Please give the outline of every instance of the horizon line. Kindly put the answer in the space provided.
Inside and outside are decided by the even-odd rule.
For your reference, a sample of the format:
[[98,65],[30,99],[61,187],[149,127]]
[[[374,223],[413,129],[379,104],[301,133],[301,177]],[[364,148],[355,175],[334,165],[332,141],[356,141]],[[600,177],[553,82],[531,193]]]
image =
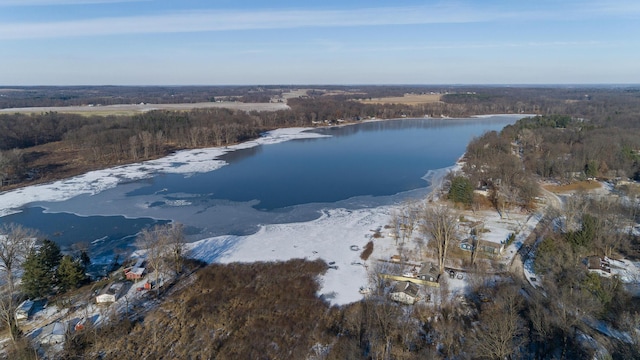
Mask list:
[[301,83],[297,84],[275,83],[256,83],[222,84],[74,84],[60,85],[46,84],[24,85],[0,84],[0,89],[21,88],[48,88],[79,87],[231,87],[254,86],[258,87],[262,86],[305,87],[329,87],[333,86],[337,87],[360,86],[395,86],[418,87],[441,86],[464,87],[464,86],[487,87],[491,86],[500,87],[531,87],[542,86],[546,87],[573,86],[583,87],[586,86],[640,86],[640,83],[617,83],[596,82],[592,83],[347,83],[343,84],[333,83]]

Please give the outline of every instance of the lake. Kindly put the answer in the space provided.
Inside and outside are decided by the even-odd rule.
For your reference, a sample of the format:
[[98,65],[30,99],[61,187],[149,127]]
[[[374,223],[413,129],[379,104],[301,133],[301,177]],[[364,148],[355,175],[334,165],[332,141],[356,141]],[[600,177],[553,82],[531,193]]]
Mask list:
[[229,164],[216,170],[188,175],[159,173],[147,179],[125,182],[94,195],[84,194],[59,202],[34,202],[25,206],[21,212],[0,218],[1,222],[13,222],[37,229],[65,248],[76,242],[90,242],[92,259],[105,262],[116,251],[129,252],[137,231],[152,224],[175,221],[185,224],[190,241],[224,234],[245,235],[257,231],[261,225],[307,221],[317,218],[323,209],[336,208],[356,209],[382,206],[425,197],[429,191],[429,176],[455,164],[472,138],[491,130],[499,130],[522,116],[501,116],[467,119],[409,119],[369,122],[353,125],[312,130],[326,136],[257,146],[228,153],[220,158]]

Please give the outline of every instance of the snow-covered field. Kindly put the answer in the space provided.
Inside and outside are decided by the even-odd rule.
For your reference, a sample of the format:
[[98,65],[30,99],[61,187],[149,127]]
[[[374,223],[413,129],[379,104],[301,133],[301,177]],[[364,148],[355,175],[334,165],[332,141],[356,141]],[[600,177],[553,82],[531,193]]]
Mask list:
[[268,111],[289,110],[290,108],[286,103],[253,103],[231,102],[203,102],[201,103],[154,104],[147,104],[143,103],[137,104],[125,104],[94,106],[85,105],[81,106],[38,107],[12,108],[0,109],[0,113],[43,113],[48,112],[71,113],[96,114],[141,113],[156,110],[185,111],[194,109],[215,108],[223,108],[247,111]]

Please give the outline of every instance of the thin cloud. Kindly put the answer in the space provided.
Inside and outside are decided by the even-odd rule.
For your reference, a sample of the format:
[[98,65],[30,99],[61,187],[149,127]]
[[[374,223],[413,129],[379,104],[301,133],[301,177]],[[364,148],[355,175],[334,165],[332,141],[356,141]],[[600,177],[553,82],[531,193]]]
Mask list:
[[586,47],[604,47],[627,46],[630,44],[620,42],[610,43],[604,43],[600,41],[551,41],[549,42],[495,42],[479,43],[433,44],[421,45],[399,46],[392,46],[350,47],[346,47],[341,51],[358,53],[369,52],[373,52],[377,53],[388,52],[394,53],[399,52],[415,51],[452,50],[465,50],[488,49],[523,48],[547,48]]
[[[85,36],[99,36],[133,34],[154,34],[268,29],[286,29],[316,27],[350,27],[429,24],[479,23],[484,22],[556,19],[571,11],[563,10],[562,14],[554,10],[508,10],[485,8],[476,8],[470,5],[452,5],[391,7],[338,10],[267,10],[245,11],[221,11],[211,10],[189,11],[161,14],[44,22],[34,22],[4,23],[0,24],[0,39],[59,38]],[[122,0],[27,0],[27,3],[59,4],[66,3],[114,2]],[[592,9],[601,8],[601,4],[592,4],[575,12],[574,16],[585,17]],[[640,9],[631,6],[630,11],[624,12],[622,8],[607,10],[610,16],[617,11],[627,15],[640,13]],[[15,0],[0,1],[0,4],[18,2]]]
[[99,4],[118,3],[131,2],[152,1],[150,0],[0,0],[0,7],[16,7],[39,6],[46,6],[69,5]]
[[506,15],[475,11],[463,8],[455,10],[447,7],[400,7],[398,8],[376,8],[349,10],[290,10],[268,11],[193,11],[168,14],[88,19],[68,21],[32,23],[26,22],[0,24],[0,38],[5,39],[43,38],[116,35],[126,34],[180,33],[191,32],[295,28],[310,27],[343,27],[366,26],[481,22],[495,20]]
[[640,3],[635,0],[620,0],[616,1],[600,0],[595,1],[589,6],[585,8],[585,12],[588,12],[601,15],[603,14],[626,15],[638,15],[640,12]]

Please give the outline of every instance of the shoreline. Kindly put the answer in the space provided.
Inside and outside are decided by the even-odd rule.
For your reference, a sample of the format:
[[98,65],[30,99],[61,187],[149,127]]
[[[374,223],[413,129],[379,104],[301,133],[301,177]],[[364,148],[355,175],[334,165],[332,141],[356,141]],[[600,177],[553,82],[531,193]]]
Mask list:
[[[369,277],[367,269],[368,263],[360,259],[360,251],[351,251],[352,245],[362,250],[373,237],[372,230],[384,227],[403,204],[395,203],[365,208],[351,209],[340,207],[320,209],[318,217],[307,221],[260,225],[255,233],[244,235],[223,235],[205,238],[188,243],[189,256],[210,263],[250,262],[263,261],[283,261],[296,258],[311,260],[322,259],[328,263],[333,262],[337,268],[332,268],[319,277],[320,285],[319,295],[333,304],[345,304],[360,300],[362,296],[358,289],[368,286]],[[227,164],[219,157],[232,151],[303,138],[315,138],[328,136],[308,131],[315,128],[284,128],[268,132],[261,138],[232,146],[215,148],[184,150],[160,159],[96,171],[47,184],[18,189],[0,195],[0,202],[15,206],[11,208],[0,209],[0,215],[9,210],[20,211],[19,207],[35,201],[63,201],[81,194],[97,194],[123,182],[146,178],[163,173],[190,174],[218,169]],[[422,202],[435,193],[448,173],[460,168],[460,161],[464,156],[464,152],[453,165],[442,168],[429,170],[422,178],[428,185],[420,190],[428,196],[412,196],[411,201]],[[393,251],[385,241],[376,241],[373,259]],[[346,127],[355,124],[339,124]]]
[[261,145],[274,144],[294,139],[313,138],[325,137],[324,135],[306,132],[314,128],[283,128],[267,132],[267,136],[230,146],[183,150],[179,150],[170,155],[157,159],[91,171],[83,174],[46,183],[27,186],[0,193],[0,203],[4,204],[0,212],[0,218],[12,214],[19,213],[19,209],[30,203],[37,202],[53,202],[64,201],[76,196],[84,194],[93,195],[114,187],[121,183],[150,178],[157,174],[193,174],[216,170],[228,164],[219,158],[230,152],[250,148]]
[[[76,196],[84,194],[93,195],[114,187],[121,183],[150,178],[157,174],[193,174],[216,170],[227,164],[220,157],[230,152],[265,145],[279,143],[295,139],[316,138],[327,136],[310,131],[323,127],[290,127],[276,129],[266,132],[266,136],[262,136],[256,139],[224,147],[215,147],[179,150],[169,155],[157,159],[94,170],[68,178],[60,179],[38,184],[29,185],[5,191],[0,193],[0,202],[3,206],[0,210],[0,218],[20,212],[22,207],[32,202],[53,202],[64,201]],[[329,127],[341,127],[355,125],[366,122],[373,122],[418,119],[423,120],[422,118],[395,118],[393,119],[373,119],[355,123],[346,123],[333,125]],[[482,117],[501,116],[515,116],[512,114],[498,114],[494,115],[477,115]],[[473,116],[466,118],[446,118],[441,120],[457,119],[477,119]],[[432,120],[440,120],[439,118],[424,118]]]

